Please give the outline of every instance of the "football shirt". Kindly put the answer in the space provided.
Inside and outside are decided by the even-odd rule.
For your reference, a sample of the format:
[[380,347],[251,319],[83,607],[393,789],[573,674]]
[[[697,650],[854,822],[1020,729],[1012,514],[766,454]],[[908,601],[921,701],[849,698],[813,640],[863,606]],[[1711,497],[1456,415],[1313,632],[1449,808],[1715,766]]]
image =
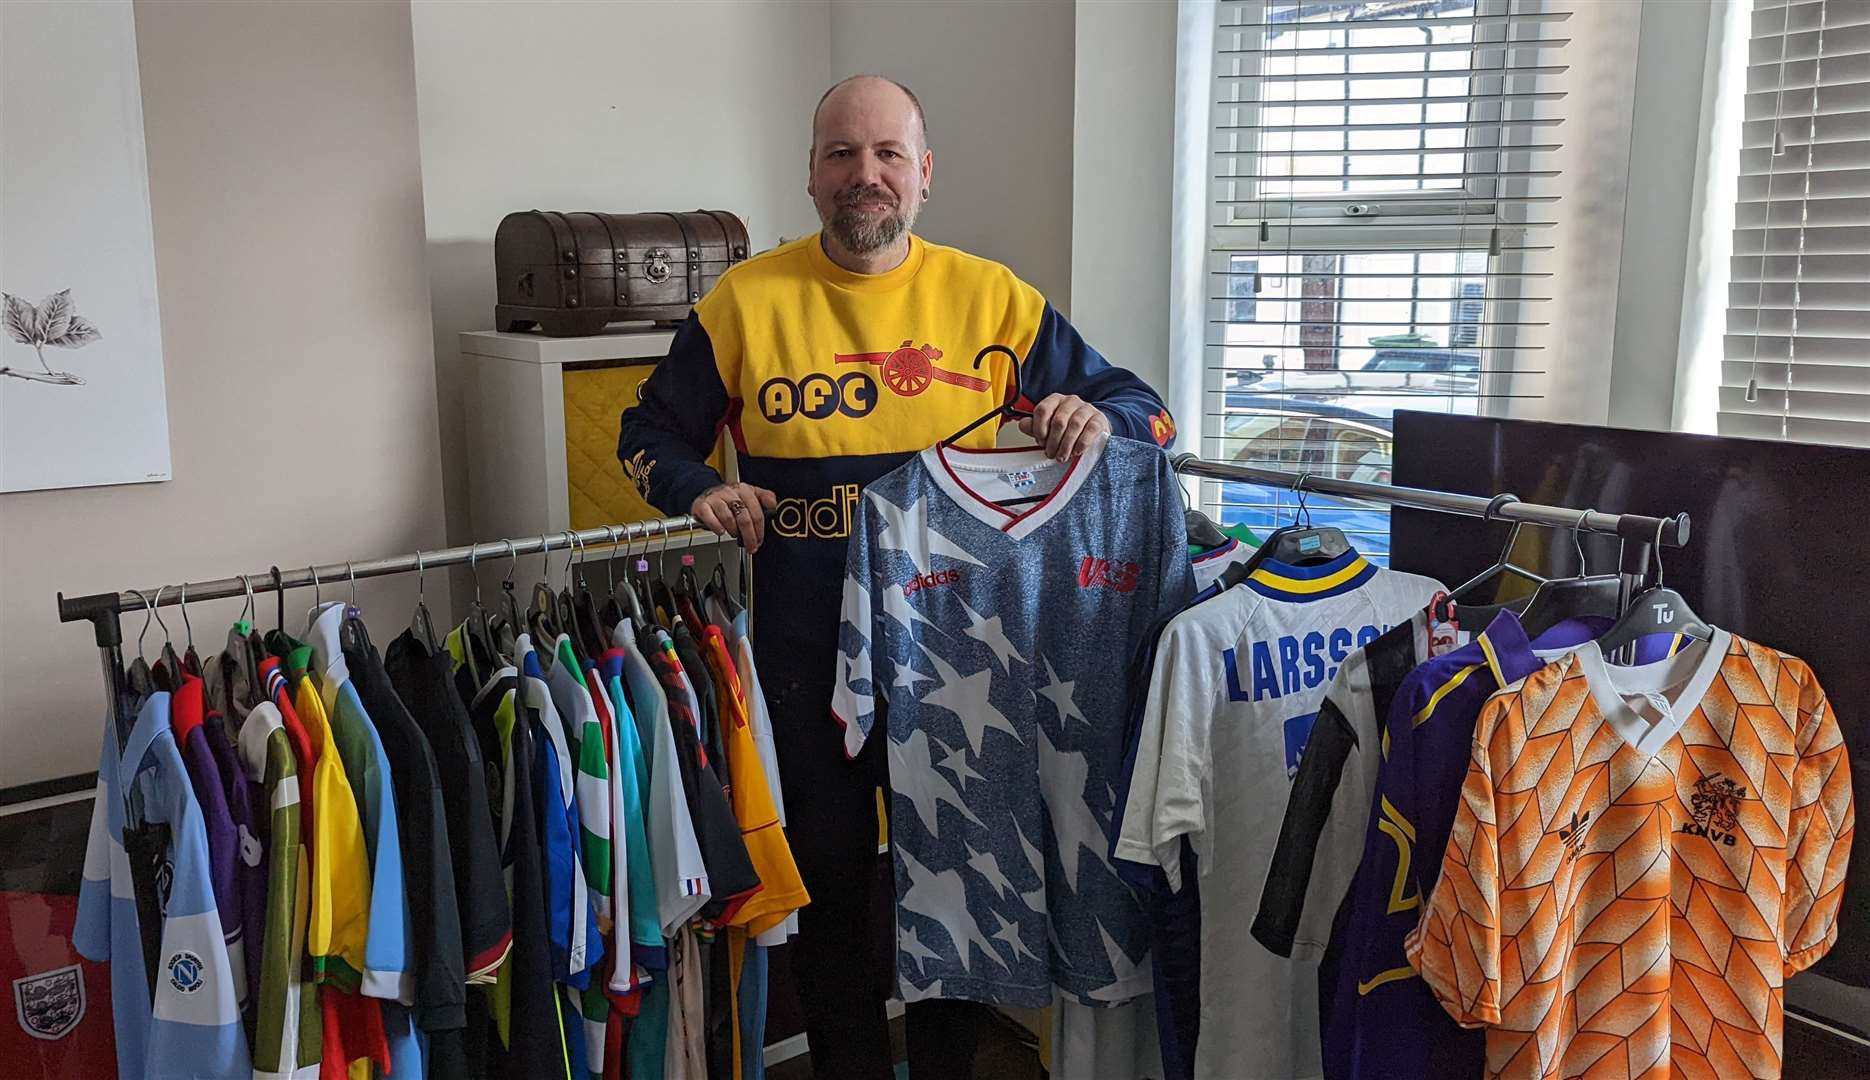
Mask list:
[[1624,1074],[1777,1076],[1781,1067],[1784,980],[1819,959],[1833,945],[1854,818],[1850,775],[1838,724],[1810,667],[1795,658],[1719,630],[1663,663],[1611,669],[1594,642],[1489,700],[1476,723],[1473,755],[1436,887],[1408,944],[1409,959],[1458,1023],[1487,1027],[1487,1071],[1494,1076],[1572,1076],[1602,1065]]
[[[1353,552],[1310,567],[1265,560],[1241,584],[1175,618],[1161,638],[1139,730],[1136,758],[1115,850],[1118,858],[1162,868],[1171,889],[1181,890],[1183,838],[1192,846],[1202,881],[1200,1037],[1195,1050],[1196,1077],[1303,1077],[1320,1073],[1316,962],[1278,957],[1249,938],[1249,922],[1276,845],[1288,793],[1328,686],[1355,650],[1419,611],[1441,586],[1429,578],[1382,569]],[[1240,905],[1239,913],[1215,905]]]
[[944,997],[1044,1008],[1058,991],[1087,1002],[1121,1002],[1149,990],[1149,925],[1137,900],[1106,859],[1107,835],[1123,748],[1126,665],[1150,623],[1192,592],[1180,496],[1167,457],[1156,447],[1117,437],[1066,464],[1032,450],[965,451],[933,447],[868,487],[849,551],[833,712],[845,726],[846,751],[854,756],[873,734],[886,736],[891,785],[891,848],[897,888],[898,980],[904,1000]]

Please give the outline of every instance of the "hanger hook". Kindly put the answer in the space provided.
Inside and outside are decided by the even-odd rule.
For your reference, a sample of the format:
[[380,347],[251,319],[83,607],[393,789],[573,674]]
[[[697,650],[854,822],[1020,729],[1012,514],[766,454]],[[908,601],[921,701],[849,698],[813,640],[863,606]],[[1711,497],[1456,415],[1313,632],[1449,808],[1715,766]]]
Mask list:
[[244,584],[244,599],[240,621],[247,622],[250,626],[253,616],[257,615],[255,596],[249,576],[245,574],[238,575]]
[[316,565],[308,567],[308,571],[312,577],[315,593],[315,608],[322,605],[322,593],[321,584]]
[[146,594],[137,589],[128,590],[136,595],[146,608],[146,620],[138,638],[138,653],[140,658],[145,657],[145,649],[144,642],[155,610],[155,606]]
[[284,627],[284,597],[285,587],[283,581],[283,575],[278,565],[274,565],[269,568],[276,599],[276,630],[283,633]]
[[185,627],[185,638],[188,649],[192,650],[194,646],[192,638],[192,627],[186,609],[186,595],[188,583],[183,582],[180,588],[180,609]]
[[474,586],[474,602],[477,607],[481,606],[482,600],[481,585],[477,570],[478,550],[478,545],[471,545],[469,557],[470,573]]
[[162,594],[168,586],[159,586],[156,592],[155,599],[150,607],[156,623],[162,630],[165,643],[169,643],[171,635],[165,621],[161,617],[159,610],[160,601]]
[[415,552],[418,572],[418,592],[419,604],[425,599],[425,568],[423,553],[419,549]]
[[1305,482],[1310,476],[1310,472],[1301,472],[1295,480],[1292,489],[1297,501],[1297,507],[1294,517],[1295,526],[1302,515],[1304,523],[1303,527],[1308,529],[1312,527],[1312,520],[1306,500],[1304,489]]
[[565,589],[569,590],[572,586],[574,572],[579,546],[578,539],[575,530],[566,530],[563,534],[567,542],[567,560],[564,572]]
[[1663,532],[1668,523],[1667,519],[1658,519],[1655,539],[1653,544],[1656,567],[1656,586],[1659,588],[1663,586],[1664,580],[1663,566],[1661,553]]
[[513,586],[513,579],[517,569],[517,554],[515,545],[511,539],[505,539],[501,542],[506,546],[509,557],[509,568],[503,582],[503,587],[510,591]]
[[353,609],[357,608],[356,599],[356,581],[353,564],[350,560],[346,560],[346,570],[349,581],[349,599],[348,606]]
[[1582,532],[1591,514],[1595,512],[1595,507],[1583,510],[1572,527],[1574,544],[1579,560],[1579,577],[1588,576],[1589,572],[1585,553],[1582,543]]
[[657,575],[659,579],[666,578],[666,554],[670,546],[671,538],[669,531],[665,525],[662,530],[662,541],[658,548],[657,555]]
[[549,584],[550,580],[550,541],[552,536],[549,532],[540,535],[542,560],[542,579]]

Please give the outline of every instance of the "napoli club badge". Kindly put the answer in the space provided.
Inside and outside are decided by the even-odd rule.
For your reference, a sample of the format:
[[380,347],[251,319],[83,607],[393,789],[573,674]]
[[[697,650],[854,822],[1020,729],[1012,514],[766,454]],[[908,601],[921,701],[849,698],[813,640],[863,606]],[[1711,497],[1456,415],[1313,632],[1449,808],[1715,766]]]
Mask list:
[[83,1018],[86,1007],[85,989],[82,971],[78,964],[14,980],[12,985],[18,1023],[27,1034],[35,1038],[47,1040],[61,1039],[75,1028]]

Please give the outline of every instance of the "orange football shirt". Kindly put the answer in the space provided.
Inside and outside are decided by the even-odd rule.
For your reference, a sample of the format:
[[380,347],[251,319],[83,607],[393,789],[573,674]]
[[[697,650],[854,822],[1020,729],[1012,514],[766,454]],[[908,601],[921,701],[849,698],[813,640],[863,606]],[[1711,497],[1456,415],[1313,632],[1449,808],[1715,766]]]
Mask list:
[[1488,1075],[1506,1077],[1779,1076],[1781,1064],[1784,979],[1818,960],[1834,941],[1854,818],[1849,768],[1838,725],[1810,668],[1801,660],[1717,630],[1714,639],[1642,668],[1610,668],[1594,643],[1491,697],[1477,722],[1474,751],[1438,883],[1407,946],[1409,958],[1453,1017],[1465,1026],[1487,1026]]

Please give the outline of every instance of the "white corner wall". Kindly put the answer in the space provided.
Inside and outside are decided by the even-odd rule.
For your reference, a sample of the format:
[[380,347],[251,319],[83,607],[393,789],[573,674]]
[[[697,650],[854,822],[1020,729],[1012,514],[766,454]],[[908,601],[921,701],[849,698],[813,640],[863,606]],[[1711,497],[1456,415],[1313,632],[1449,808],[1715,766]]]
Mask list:
[[[916,228],[923,237],[1005,263],[1062,310],[1076,315],[1072,286],[1074,11],[1072,0],[947,0],[921,3],[836,0],[829,5],[830,81],[861,73],[883,74],[912,88],[925,107],[935,161],[932,196]],[[809,115],[790,149],[802,190],[809,132]]]
[[505,213],[528,209],[627,211],[726,209],[746,219],[755,251],[816,229],[816,217],[804,190],[809,114],[830,72],[826,0],[645,0],[613,4],[417,3],[412,10],[428,278],[433,307],[434,371],[451,542],[487,539],[472,537],[458,333],[493,328],[495,230]]
[[[408,4],[399,2],[248,5],[166,2],[135,5],[174,479],[164,484],[0,494],[0,788],[94,770],[106,708],[90,627],[56,622],[55,593],[80,594],[440,546],[442,518]],[[358,601],[394,627],[414,605],[413,579],[360,583]],[[194,640],[204,653],[219,648],[239,602],[191,603]],[[299,629],[312,597],[298,592],[287,597],[287,621]],[[123,618],[126,651],[134,657],[141,616]],[[175,608],[163,613],[180,649],[185,625]],[[261,606],[260,623],[270,629],[276,616],[270,596]],[[151,628],[150,656],[160,648],[161,632]]]
[[1079,0],[1076,6],[1071,243],[1072,322],[1111,362],[1130,368],[1161,393],[1169,392],[1169,366],[1172,179],[1174,170],[1177,4],[1163,0]]

